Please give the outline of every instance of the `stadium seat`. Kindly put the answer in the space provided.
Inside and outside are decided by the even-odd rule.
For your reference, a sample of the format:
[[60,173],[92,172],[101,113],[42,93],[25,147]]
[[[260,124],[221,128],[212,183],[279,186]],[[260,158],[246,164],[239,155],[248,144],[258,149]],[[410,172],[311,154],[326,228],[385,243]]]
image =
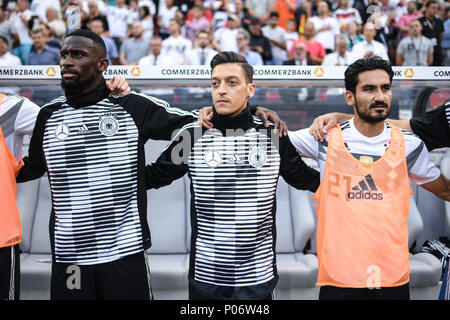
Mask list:
[[50,298],[51,255],[49,235],[49,221],[51,209],[51,198],[48,177],[45,175],[39,179],[18,185],[18,205],[21,213],[23,236],[23,240],[20,246],[21,250],[21,299],[29,299],[38,300]]
[[[155,299],[188,299],[188,275],[189,261],[190,223],[189,182],[187,176],[175,181],[168,186],[157,189],[148,190],[147,216],[152,238],[152,246],[149,250],[149,264],[150,268],[152,289]],[[145,146],[146,156],[146,161],[148,164],[154,162],[164,148],[170,142],[166,141],[157,141],[149,140]]]
[[171,185],[155,190],[148,190],[148,221],[150,228],[152,240],[152,246],[149,250],[149,263],[152,282],[152,288],[155,299],[188,299],[188,273],[189,259],[188,234],[187,221],[189,218],[189,207],[186,203],[186,195],[190,192],[185,190],[185,178],[174,181]]
[[274,293],[274,299],[312,299],[314,300],[318,298],[318,289],[315,285],[317,279],[318,269],[318,264],[316,255],[303,252],[308,240],[311,238],[315,230],[315,226],[314,217],[309,198],[311,194],[306,191],[297,190],[291,187],[280,176],[277,191],[277,207],[276,220],[277,240],[276,244],[277,262],[277,268],[279,276],[279,280]]
[[[424,299],[432,299],[433,295],[437,300],[437,296],[439,289],[439,283],[442,272],[442,265],[438,258],[429,253],[421,252],[414,254],[410,253],[410,291],[411,299],[417,300]],[[423,228],[423,223],[422,218],[412,195],[410,198],[410,213],[408,217],[409,242],[409,248],[417,240]]]

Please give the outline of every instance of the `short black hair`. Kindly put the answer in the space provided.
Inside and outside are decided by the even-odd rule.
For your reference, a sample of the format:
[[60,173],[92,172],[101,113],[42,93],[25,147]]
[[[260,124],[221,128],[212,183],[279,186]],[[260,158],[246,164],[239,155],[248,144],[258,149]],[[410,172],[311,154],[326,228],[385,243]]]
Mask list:
[[391,66],[390,62],[379,57],[375,56],[375,57],[366,58],[362,58],[357,60],[353,63],[348,66],[345,72],[345,89],[355,94],[356,92],[356,87],[359,81],[359,74],[366,71],[378,70],[379,69],[386,71],[389,76],[391,85],[394,73]]
[[228,63],[238,63],[242,67],[247,83],[253,83],[253,68],[248,62],[245,57],[239,54],[232,51],[222,51],[215,55],[211,61],[210,65],[212,71],[218,65]]
[[271,13],[270,11],[269,18],[274,17],[279,18],[279,16],[278,12],[274,11],[272,11]]
[[96,21],[100,21],[102,23],[103,31],[108,31],[108,28],[107,21],[103,19],[99,16],[93,18],[89,21],[91,22]]
[[436,0],[430,0],[425,4],[425,8],[427,8],[432,4],[438,4],[439,6],[439,2]]
[[99,54],[102,58],[106,58],[106,47],[104,41],[99,35],[94,32],[90,30],[84,29],[77,29],[65,37],[67,38],[73,36],[83,37],[86,38],[91,39],[94,43],[100,50]]

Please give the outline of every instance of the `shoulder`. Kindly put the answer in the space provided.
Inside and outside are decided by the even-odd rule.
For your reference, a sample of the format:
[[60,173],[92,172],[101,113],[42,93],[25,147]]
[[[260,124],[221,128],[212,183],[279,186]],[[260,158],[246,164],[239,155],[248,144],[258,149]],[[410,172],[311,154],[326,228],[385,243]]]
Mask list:
[[[419,137],[412,133],[406,130],[398,128],[402,134],[404,138],[406,149],[415,149],[420,146],[423,142],[422,141]],[[392,127],[389,122],[387,122],[386,127],[387,128],[391,131]]]
[[47,103],[48,104],[43,105],[41,109],[51,109],[52,107],[56,107],[61,105],[66,102],[66,97],[64,96],[60,96],[56,98]]
[[202,126],[195,121],[187,124],[179,129],[174,131],[171,141],[171,143],[179,141],[180,137],[183,137],[183,139],[188,138],[192,141],[194,141],[196,137],[197,138],[201,137],[201,136],[205,130]]

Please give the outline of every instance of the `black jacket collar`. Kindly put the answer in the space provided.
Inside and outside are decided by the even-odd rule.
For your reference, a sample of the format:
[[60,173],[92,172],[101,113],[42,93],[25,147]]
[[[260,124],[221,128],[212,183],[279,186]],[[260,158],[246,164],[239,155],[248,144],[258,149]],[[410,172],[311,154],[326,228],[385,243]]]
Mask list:
[[213,117],[212,122],[215,128],[219,130],[223,133],[225,133],[226,129],[241,129],[245,131],[250,128],[253,124],[253,117],[251,113],[250,107],[249,105],[239,114],[235,116],[224,116],[217,113],[213,106],[213,112],[214,116]]
[[69,105],[77,107],[81,107],[86,106],[93,105],[102,100],[108,97],[110,92],[108,88],[106,87],[106,83],[105,79],[101,79],[103,80],[91,91],[87,93],[80,95],[72,95],[66,94],[66,100]]

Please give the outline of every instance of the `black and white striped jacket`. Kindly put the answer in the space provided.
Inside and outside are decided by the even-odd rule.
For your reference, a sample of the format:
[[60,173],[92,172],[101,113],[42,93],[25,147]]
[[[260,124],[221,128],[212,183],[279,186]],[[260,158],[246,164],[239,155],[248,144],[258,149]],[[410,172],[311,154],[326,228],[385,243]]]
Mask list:
[[50,184],[52,200],[52,209],[50,221],[50,236],[53,258],[55,262],[85,265],[109,262],[144,250],[150,247],[151,243],[146,211],[145,161],[144,144],[149,139],[157,139],[170,140],[173,131],[195,120],[193,114],[171,107],[164,101],[138,93],[133,92],[123,97],[109,97],[104,81],[102,84],[83,97],[73,98],[62,96],[43,106],[38,115],[29,150],[29,157],[24,159],[25,164],[16,181],[22,182],[38,178],[47,171]]
[[276,237],[275,218],[276,202],[275,195],[279,175],[296,188],[315,191],[319,184],[319,173],[306,165],[296,151],[288,137],[279,138],[272,134],[273,126],[265,128],[261,122],[253,119],[248,106],[243,113],[234,117],[228,117],[215,114],[213,119],[214,129],[207,131],[194,123],[185,126],[176,136],[154,164],[147,166],[147,188],[156,188],[166,185],[188,173],[191,183],[191,224],[192,230],[189,281],[203,295],[216,299],[262,299],[270,295],[278,279],[276,267],[275,248]]

